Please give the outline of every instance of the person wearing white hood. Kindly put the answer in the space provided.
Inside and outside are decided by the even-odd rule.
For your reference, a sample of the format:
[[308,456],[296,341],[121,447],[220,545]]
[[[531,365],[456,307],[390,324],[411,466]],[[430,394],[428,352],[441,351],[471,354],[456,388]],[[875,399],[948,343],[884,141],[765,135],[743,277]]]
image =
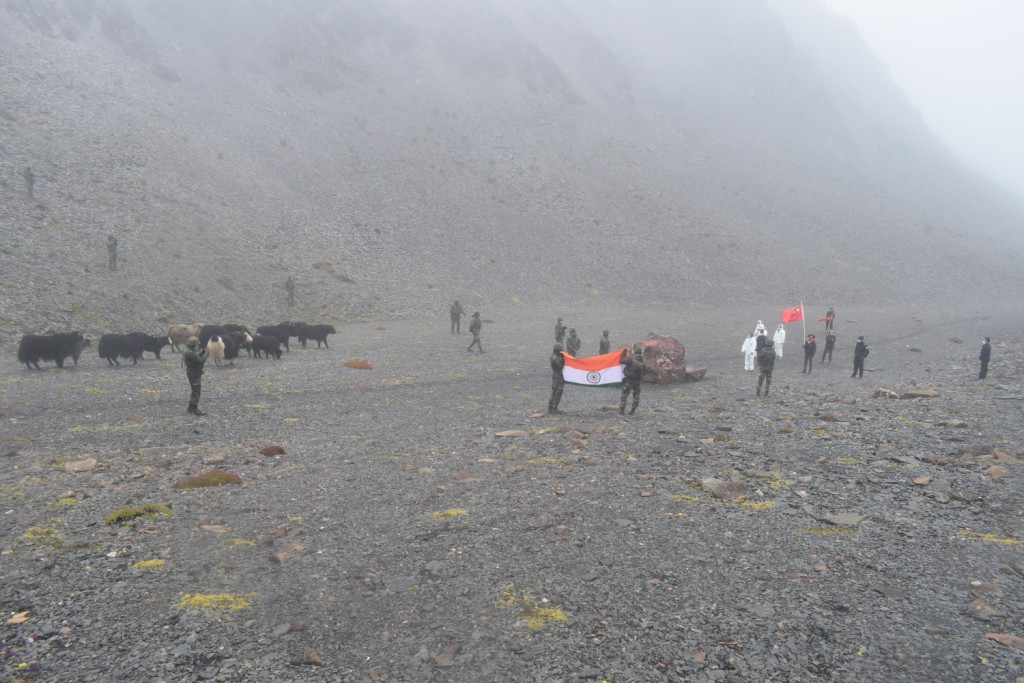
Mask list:
[[786,332],[783,324],[779,324],[773,336],[773,345],[778,358],[783,358],[783,346],[786,336]]
[[748,371],[754,371],[754,359],[756,352],[756,340],[753,333],[748,333],[748,337],[744,341],[741,347],[741,351],[744,355],[744,369]]
[[762,321],[758,320],[755,327],[754,334],[755,337],[765,334],[766,336],[766,329]]

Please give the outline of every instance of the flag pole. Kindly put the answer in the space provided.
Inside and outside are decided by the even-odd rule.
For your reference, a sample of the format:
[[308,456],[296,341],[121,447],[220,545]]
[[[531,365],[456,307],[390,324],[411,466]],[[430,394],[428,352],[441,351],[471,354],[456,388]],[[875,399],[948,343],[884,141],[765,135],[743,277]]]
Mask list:
[[801,315],[801,319],[803,331],[803,339],[805,342],[807,338],[806,329],[806,314],[804,306],[801,299],[800,305]]

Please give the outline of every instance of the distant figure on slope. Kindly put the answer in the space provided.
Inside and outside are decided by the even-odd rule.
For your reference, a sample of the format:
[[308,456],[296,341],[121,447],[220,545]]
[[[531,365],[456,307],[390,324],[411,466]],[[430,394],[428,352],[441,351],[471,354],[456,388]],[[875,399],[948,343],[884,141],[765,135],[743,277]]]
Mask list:
[[776,355],[779,359],[783,357],[783,347],[786,336],[786,332],[783,324],[779,324],[774,334],[772,339]]
[[864,360],[869,354],[869,350],[864,340],[863,336],[858,336],[854,352],[854,369],[851,377],[863,377],[864,367]]
[[836,336],[831,329],[826,335],[824,348],[821,362],[824,362],[827,356],[830,363],[831,361],[836,340]]
[[450,309],[451,331],[452,334],[461,333],[461,317],[465,315],[465,311],[458,300],[455,300]]
[[566,332],[566,327],[563,323],[563,318],[559,317],[556,322],[555,329],[555,339],[556,343],[562,343],[564,340]]
[[467,349],[467,351],[471,352],[475,346],[481,354],[485,353],[481,346],[480,335],[482,327],[482,323],[479,312],[473,312],[471,320],[469,330],[473,337],[471,343]]
[[549,399],[548,413],[553,414],[561,412],[558,408],[563,391],[564,383],[563,368],[564,370],[565,360],[562,352],[563,348],[561,344],[555,344],[550,359],[550,364],[552,372],[552,384],[551,395]]
[[826,313],[824,318],[818,320],[825,322],[825,328],[826,334],[833,329],[835,316],[835,306],[830,306]]
[[565,342],[565,350],[570,356],[577,357],[582,343],[576,332],[575,328],[569,328],[568,335]]
[[981,365],[980,364],[979,380],[984,380],[987,376],[987,372],[991,354],[990,337],[985,337],[980,353],[979,358]]
[[284,286],[286,290],[287,294],[287,301],[289,306],[293,306],[295,302],[295,283],[293,278],[289,275]]
[[116,237],[112,235],[109,235],[106,242],[108,253],[108,265],[110,271],[117,271],[117,255],[118,241]]
[[645,368],[640,345],[638,344],[633,347],[631,356],[626,348],[621,351],[619,363],[624,364],[622,389],[619,410],[620,415],[624,414],[626,402],[629,394],[633,393],[633,398],[630,415],[633,415],[639,406],[643,372]]
[[810,334],[803,345],[804,355],[803,373],[810,373],[812,369],[814,356],[815,356],[817,347],[814,334]]
[[26,190],[29,197],[34,200],[34,193],[35,175],[30,167],[26,167],[22,173],[26,186]]
[[753,333],[751,331],[741,345],[741,351],[744,355],[744,371],[754,371],[754,360],[757,352],[756,345],[756,340]]
[[609,330],[603,330],[602,337],[599,343],[599,354],[606,354],[610,352],[610,347]]
[[761,395],[761,388],[763,381],[765,384],[764,396],[769,396],[772,378],[772,374],[776,355],[773,346],[773,342],[769,340],[766,345],[757,355],[759,374],[756,393],[757,397]]

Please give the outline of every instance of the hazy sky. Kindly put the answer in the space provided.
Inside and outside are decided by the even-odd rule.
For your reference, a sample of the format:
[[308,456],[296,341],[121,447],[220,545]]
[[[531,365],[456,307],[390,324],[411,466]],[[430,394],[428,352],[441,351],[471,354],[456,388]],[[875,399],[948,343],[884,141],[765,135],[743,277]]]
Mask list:
[[1024,0],[825,0],[829,9],[854,21],[868,46],[889,68],[893,81],[902,88],[921,113],[931,129],[961,158],[1024,197],[1024,39]]

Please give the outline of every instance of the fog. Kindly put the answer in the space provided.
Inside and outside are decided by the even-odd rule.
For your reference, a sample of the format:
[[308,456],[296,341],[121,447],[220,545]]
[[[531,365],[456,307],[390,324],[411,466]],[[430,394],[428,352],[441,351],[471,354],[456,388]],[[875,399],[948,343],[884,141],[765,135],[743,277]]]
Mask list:
[[1021,68],[1024,64],[1024,44],[1019,35],[1024,22],[1024,3],[1014,0],[826,0],[828,8],[853,22],[874,54],[888,65],[893,81],[904,89],[931,129],[961,158],[1024,197],[1024,137],[1019,129],[1024,118],[1024,89],[1021,85]]

